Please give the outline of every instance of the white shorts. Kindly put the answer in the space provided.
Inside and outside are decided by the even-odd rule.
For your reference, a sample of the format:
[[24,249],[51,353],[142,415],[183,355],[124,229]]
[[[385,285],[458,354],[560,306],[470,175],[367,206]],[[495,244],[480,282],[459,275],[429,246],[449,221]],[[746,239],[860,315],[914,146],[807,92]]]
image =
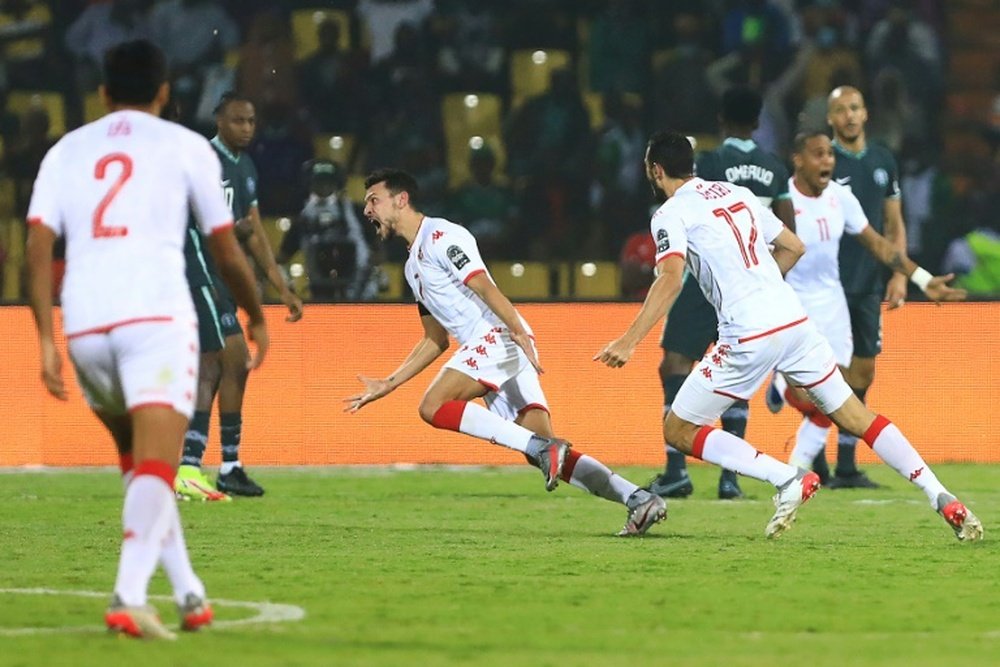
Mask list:
[[719,344],[701,360],[687,378],[672,403],[671,410],[679,417],[692,423],[705,425],[714,423],[735,400],[748,400],[775,369],[782,372],[790,384],[804,388],[824,414],[829,414],[844,404],[853,393],[840,372],[831,346],[809,319],[805,319],[765,334],[745,339],[720,339]]
[[76,370],[78,382],[89,405],[95,410],[112,415],[120,415],[146,405],[166,405],[189,418],[193,415],[199,363],[198,329],[196,320],[175,320],[132,323],[113,328],[106,332],[92,333],[70,338],[68,345],[70,358]]
[[827,340],[833,350],[838,364],[844,368],[849,367],[853,353],[853,341],[850,316],[845,295],[842,289],[838,289],[812,294],[797,294],[809,318],[817,329]]
[[474,379],[489,390],[484,399],[488,408],[497,415],[512,421],[528,409],[540,409],[548,411],[547,401],[541,387],[538,374],[523,351],[510,337],[507,328],[486,328],[457,351],[444,367],[457,371]]

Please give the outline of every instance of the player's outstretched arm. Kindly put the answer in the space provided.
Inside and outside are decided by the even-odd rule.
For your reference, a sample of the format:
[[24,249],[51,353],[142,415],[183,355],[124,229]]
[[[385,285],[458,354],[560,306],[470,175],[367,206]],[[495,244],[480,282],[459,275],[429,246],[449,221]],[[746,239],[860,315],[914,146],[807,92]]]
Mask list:
[[600,352],[594,355],[593,360],[602,362],[613,368],[623,367],[631,357],[638,343],[645,338],[651,328],[668,313],[681,289],[685,262],[682,256],[675,254],[664,257],[656,266],[657,276],[650,288],[639,312],[627,331],[619,338],[611,342]]
[[301,319],[303,314],[303,302],[290,288],[280,270],[266,236],[257,207],[251,207],[248,216],[237,224],[250,229],[245,241],[248,249],[259,266],[265,270],[268,280],[279,293],[281,301],[289,309],[289,314],[285,320],[289,322],[295,322]]
[[238,305],[249,315],[249,337],[256,345],[256,351],[247,364],[249,369],[257,368],[263,361],[269,346],[269,336],[252,273],[246,259],[237,241],[232,226],[215,230],[208,238],[208,247],[223,280],[231,291]]
[[443,353],[449,346],[448,332],[430,313],[420,317],[426,335],[417,343],[408,356],[394,372],[384,379],[358,375],[358,379],[365,385],[365,390],[342,400],[348,405],[344,408],[345,412],[355,413],[365,405],[386,396],[400,386],[420,373]]
[[60,400],[67,400],[67,395],[61,372],[62,368],[61,358],[54,342],[54,331],[52,313],[52,264],[53,248],[56,238],[55,232],[42,224],[31,224],[27,236],[26,252],[28,268],[29,299],[39,337],[42,364],[41,377],[49,393]]
[[913,282],[933,301],[961,301],[967,298],[967,290],[948,287],[946,283],[954,278],[954,273],[943,276],[934,276],[911,260],[908,256],[870,226],[866,226],[857,237],[860,243],[877,259],[892,270],[906,275]]
[[510,332],[511,339],[522,349],[537,372],[545,373],[540,365],[531,339],[524,327],[521,319],[512,303],[487,276],[484,272],[472,277],[467,284],[505,324]]

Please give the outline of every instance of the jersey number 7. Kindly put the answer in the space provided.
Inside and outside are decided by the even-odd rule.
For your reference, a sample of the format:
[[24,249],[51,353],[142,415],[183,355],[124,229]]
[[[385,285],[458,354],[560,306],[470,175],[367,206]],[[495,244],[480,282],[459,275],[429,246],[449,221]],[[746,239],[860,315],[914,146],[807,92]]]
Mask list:
[[[759,264],[755,246],[757,240],[758,232],[752,212],[743,202],[738,202],[726,208],[714,209],[713,214],[717,217],[722,218],[727,222],[735,237],[741,253],[746,269]],[[749,217],[750,223],[749,242],[744,244],[743,236],[733,216],[744,211]]]
[[108,166],[114,163],[121,163],[121,170],[112,186],[98,204],[93,216],[92,230],[94,238],[125,237],[128,233],[128,228],[123,226],[105,226],[103,220],[105,212],[121,189],[131,176],[133,171],[133,163],[131,158],[123,153],[111,153],[101,158],[95,166],[94,177],[98,180],[104,180],[107,174]]

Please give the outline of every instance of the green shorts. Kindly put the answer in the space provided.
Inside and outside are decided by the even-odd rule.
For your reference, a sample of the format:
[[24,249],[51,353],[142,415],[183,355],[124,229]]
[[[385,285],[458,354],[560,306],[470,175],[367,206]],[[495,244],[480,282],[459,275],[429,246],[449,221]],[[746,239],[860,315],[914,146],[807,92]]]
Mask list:
[[865,358],[873,358],[880,354],[882,347],[881,305],[882,300],[880,294],[847,294],[846,296],[851,325],[853,344],[853,356]]
[[695,361],[701,359],[709,346],[718,339],[718,323],[714,307],[708,302],[696,280],[689,276],[684,283],[682,289],[668,315],[661,341],[661,347],[668,351],[674,352]]
[[236,315],[235,306],[227,291],[216,290],[209,286],[201,286],[192,289],[192,297],[198,317],[200,349],[202,353],[221,351],[225,345],[225,339],[231,335],[242,334],[242,329]]

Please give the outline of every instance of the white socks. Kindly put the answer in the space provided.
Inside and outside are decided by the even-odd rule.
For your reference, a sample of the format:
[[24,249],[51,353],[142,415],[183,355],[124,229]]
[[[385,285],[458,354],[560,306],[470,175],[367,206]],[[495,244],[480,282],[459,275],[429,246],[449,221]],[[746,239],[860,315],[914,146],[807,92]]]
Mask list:
[[789,464],[808,470],[810,469],[816,456],[825,448],[827,438],[830,428],[829,426],[819,426],[808,418],[804,418],[800,424],[797,431],[795,445],[789,458]]
[[898,428],[882,415],[878,415],[863,437],[877,455],[902,476],[923,490],[935,511],[938,494],[948,492],[930,468]]
[[151,468],[166,467],[172,479],[172,467],[165,463],[157,461],[145,461],[136,468],[134,476],[126,491],[123,509],[123,520],[124,536],[114,591],[125,606],[140,606],[146,604],[148,583],[157,565],[165,538],[170,529],[176,509],[173,485],[160,474],[149,470]]
[[796,476],[798,470],[794,467],[779,461],[757,450],[744,440],[724,431],[705,426],[696,435],[691,455],[732,471],[760,480],[769,482],[777,488]]

